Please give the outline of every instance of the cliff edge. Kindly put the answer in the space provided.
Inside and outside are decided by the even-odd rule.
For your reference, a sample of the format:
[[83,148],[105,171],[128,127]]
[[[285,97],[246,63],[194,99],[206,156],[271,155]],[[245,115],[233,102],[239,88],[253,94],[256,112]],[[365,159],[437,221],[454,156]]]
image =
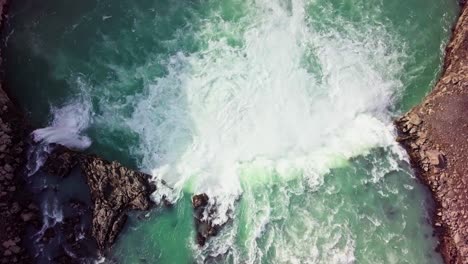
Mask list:
[[439,249],[446,264],[457,264],[468,263],[468,4],[464,3],[462,7],[461,14],[453,32],[452,37],[446,49],[443,73],[435,87],[423,101],[395,122],[399,135],[397,139],[408,152],[412,164],[422,182],[429,187],[436,203],[436,211],[434,217],[434,227],[440,239]]

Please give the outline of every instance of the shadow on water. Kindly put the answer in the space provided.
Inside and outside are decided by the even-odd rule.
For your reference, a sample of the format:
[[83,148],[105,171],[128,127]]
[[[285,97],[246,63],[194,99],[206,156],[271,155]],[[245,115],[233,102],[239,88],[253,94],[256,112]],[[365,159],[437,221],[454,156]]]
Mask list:
[[38,264],[64,261],[77,260],[81,263],[92,263],[97,256],[97,246],[90,233],[91,221],[91,199],[88,189],[79,169],[75,168],[67,177],[63,178],[56,176],[49,175],[40,170],[35,174],[27,178],[28,183],[28,187],[33,194],[35,199],[40,206],[42,226],[36,227],[30,226],[27,231],[27,247]]

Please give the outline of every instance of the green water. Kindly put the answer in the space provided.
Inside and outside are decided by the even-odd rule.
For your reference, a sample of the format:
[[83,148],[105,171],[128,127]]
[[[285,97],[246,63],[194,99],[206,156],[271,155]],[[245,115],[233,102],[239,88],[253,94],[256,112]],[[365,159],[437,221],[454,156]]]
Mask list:
[[[458,11],[457,1],[437,0],[332,0],[204,0],[78,1],[45,1],[17,0],[11,4],[9,24],[4,33],[8,41],[5,49],[6,81],[12,93],[28,113],[35,126],[60,128],[70,141],[81,143],[75,135],[89,136],[93,143],[88,150],[153,174],[167,181],[175,190],[168,194],[176,204],[170,209],[154,209],[145,220],[131,219],[108,260],[126,263],[441,263],[440,257],[434,250],[436,243],[428,216],[428,194],[413,176],[402,151],[393,141],[392,118],[420,101],[437,79],[445,44]],[[226,223],[221,233],[202,248],[195,245],[190,198],[193,193],[207,192],[217,203],[216,222]],[[58,140],[56,134],[48,137],[50,141]]]

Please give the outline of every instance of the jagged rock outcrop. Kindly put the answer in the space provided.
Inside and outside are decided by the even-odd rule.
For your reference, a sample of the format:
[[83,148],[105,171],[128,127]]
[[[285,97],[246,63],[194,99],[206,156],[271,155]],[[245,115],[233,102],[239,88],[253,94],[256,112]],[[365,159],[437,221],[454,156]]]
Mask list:
[[151,193],[155,191],[156,186],[149,182],[150,176],[143,173],[134,171],[124,167],[117,162],[109,162],[95,156],[88,156],[81,161],[81,167],[91,192],[91,197],[94,203],[93,214],[92,233],[96,240],[100,250],[104,250],[112,245],[127,220],[127,210],[148,210],[152,206],[152,202],[150,198]]
[[217,224],[213,224],[213,216],[216,212],[216,206],[209,207],[209,198],[207,194],[203,193],[202,194],[194,195],[192,198],[192,204],[194,212],[194,220],[196,232],[196,241],[199,246],[204,246],[209,238],[217,235],[222,226]]
[[452,38],[446,49],[443,74],[433,91],[421,103],[395,122],[399,135],[397,139],[404,146],[408,153],[412,164],[421,180],[430,188],[437,205],[434,221],[435,228],[440,238],[440,251],[446,264],[459,264],[468,263],[468,6],[466,2],[462,8],[462,12],[454,30]]
[[55,150],[51,154],[44,165],[43,170],[52,175],[56,175],[62,177],[66,177],[75,166],[79,166],[89,188],[92,202],[92,234],[101,253],[112,246],[123,227],[127,218],[127,214],[129,210],[149,210],[153,204],[150,195],[156,190],[156,186],[150,182],[150,175],[135,171],[127,168],[115,161],[111,162],[93,155],[88,155],[73,151],[61,146],[55,146]]

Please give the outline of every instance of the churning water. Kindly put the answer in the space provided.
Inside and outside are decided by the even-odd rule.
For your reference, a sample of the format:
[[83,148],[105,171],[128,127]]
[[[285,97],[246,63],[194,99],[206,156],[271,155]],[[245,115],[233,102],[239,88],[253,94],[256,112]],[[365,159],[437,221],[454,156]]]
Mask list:
[[[44,1],[40,3],[23,0],[12,4],[13,13],[6,56],[8,81],[19,89],[16,94],[35,122],[45,127],[32,133],[35,140],[50,143],[54,142],[80,149],[87,148],[150,173],[156,178],[165,180],[174,190],[164,190],[177,205],[169,211],[153,211],[148,220],[132,222],[119,241],[113,259],[125,263],[440,263],[440,258],[433,250],[435,243],[426,213],[425,191],[414,179],[402,151],[394,141],[392,118],[418,101],[437,78],[443,48],[457,10],[456,1],[322,0],[230,0],[116,1]],[[202,248],[195,246],[190,199],[191,195],[206,192],[216,208],[215,223],[226,224],[219,235]],[[156,200],[162,193],[154,193]]]

